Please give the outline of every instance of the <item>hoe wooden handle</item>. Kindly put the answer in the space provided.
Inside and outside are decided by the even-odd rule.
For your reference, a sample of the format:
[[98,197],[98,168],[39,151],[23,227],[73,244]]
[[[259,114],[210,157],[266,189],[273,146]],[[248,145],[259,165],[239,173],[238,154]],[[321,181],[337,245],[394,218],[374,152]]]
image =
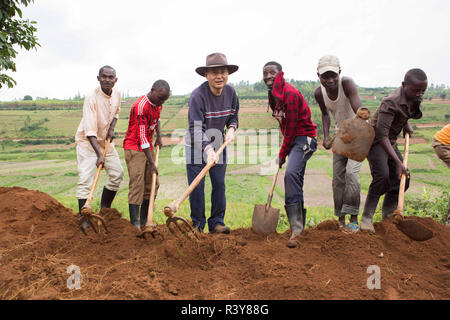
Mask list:
[[[180,205],[192,192],[200,182],[205,176],[210,169],[212,167],[216,164],[214,163],[208,163],[191,183],[189,186],[179,198],[173,202],[168,206],[165,208],[169,208],[172,212],[172,214],[177,211]],[[217,158],[221,154],[228,143],[230,141],[226,140],[218,150],[216,153]],[[169,212],[169,210],[165,210],[166,216]]]
[[275,174],[273,178],[272,186],[269,194],[266,206],[266,211],[268,211],[271,204],[272,199],[273,195],[273,192],[276,184],[279,171],[279,166],[277,166],[277,169]]
[[[156,173],[152,173],[152,181],[150,197],[149,204],[147,221],[146,226],[153,226],[153,217],[154,205],[156,189],[156,181],[157,177]],[[156,148],[155,154],[155,158],[154,162],[156,167],[158,167],[159,149],[159,144]]]
[[[88,198],[84,207],[90,207],[90,204],[93,198],[93,195],[95,191],[96,185],[98,181],[100,174],[101,171],[104,165],[102,163],[97,169],[93,183],[89,194]],[[110,138],[109,137],[106,141],[104,149],[102,154],[103,156],[103,158],[105,158],[107,150],[108,150],[110,142]]]
[[[399,196],[398,199],[398,206],[396,212],[403,216],[404,200],[405,189],[406,181],[406,175],[402,174],[400,182]],[[409,146],[409,137],[410,139],[409,133],[405,133],[405,146],[403,164],[407,169],[408,160]]]

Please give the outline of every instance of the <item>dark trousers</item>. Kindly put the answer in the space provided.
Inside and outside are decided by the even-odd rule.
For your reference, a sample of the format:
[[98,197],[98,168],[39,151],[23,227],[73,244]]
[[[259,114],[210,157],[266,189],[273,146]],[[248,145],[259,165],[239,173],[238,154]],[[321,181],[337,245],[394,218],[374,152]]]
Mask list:
[[285,204],[287,205],[297,203],[301,203],[304,201],[303,196],[303,190],[304,176],[307,162],[310,158],[317,148],[317,143],[316,139],[304,136],[297,136],[294,141],[288,156],[288,161],[286,169],[284,182],[285,186]]
[[[396,209],[398,202],[398,198],[400,183],[400,181],[396,175],[396,163],[388,155],[380,143],[374,143],[371,148],[367,156],[372,176],[372,181],[369,187],[368,193],[371,194],[380,196],[385,194],[382,210],[383,214],[383,218],[392,214],[392,212]],[[392,145],[395,152],[401,161],[403,161],[403,157],[398,149],[397,144]],[[405,191],[408,190],[410,178],[406,179]]]
[[[211,215],[208,219],[208,229],[211,231],[217,224],[224,225],[224,217],[226,208],[225,185],[226,161],[226,148],[218,163],[209,170],[209,174],[212,186],[211,201]],[[192,192],[189,197],[191,213],[191,218],[193,222],[193,226],[202,230],[204,229],[206,223],[205,208],[205,193],[204,191],[205,181],[204,177]],[[193,153],[193,148],[186,146],[186,165],[188,182],[189,186],[192,182],[206,165],[205,161],[201,157],[202,152],[197,150]],[[199,154],[201,158],[197,158]]]

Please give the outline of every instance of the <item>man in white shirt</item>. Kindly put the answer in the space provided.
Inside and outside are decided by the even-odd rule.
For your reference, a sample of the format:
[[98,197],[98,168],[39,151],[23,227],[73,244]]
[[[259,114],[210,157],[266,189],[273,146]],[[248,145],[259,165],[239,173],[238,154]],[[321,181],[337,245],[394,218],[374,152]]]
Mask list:
[[[123,169],[121,165],[119,156],[112,141],[110,144],[105,157],[103,157],[103,152],[107,138],[113,139],[114,135],[114,129],[119,116],[120,109],[121,95],[119,91],[114,89],[117,79],[115,70],[109,66],[103,66],[99,71],[98,80],[101,86],[85,96],[83,108],[83,116],[75,136],[76,143],[77,159],[79,178],[76,191],[78,200],[80,214],[90,192],[96,170],[102,164],[108,175],[108,180],[102,192],[101,203],[101,208],[110,208],[113,200],[118,190],[123,177]],[[83,227],[87,226],[86,222]]]

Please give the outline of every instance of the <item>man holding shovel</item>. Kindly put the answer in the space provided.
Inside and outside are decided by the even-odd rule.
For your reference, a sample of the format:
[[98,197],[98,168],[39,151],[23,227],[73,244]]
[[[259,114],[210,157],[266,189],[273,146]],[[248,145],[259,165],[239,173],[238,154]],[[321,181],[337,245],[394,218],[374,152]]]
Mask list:
[[380,196],[385,195],[382,207],[383,220],[391,215],[397,209],[401,175],[405,173],[406,179],[405,190],[408,190],[410,177],[409,172],[402,163],[403,159],[397,145],[397,138],[401,131],[405,134],[411,135],[414,131],[408,121],[410,119],[420,119],[422,115],[421,107],[422,97],[427,88],[427,75],[420,69],[411,69],[405,75],[402,85],[389,95],[383,99],[380,105],[375,112],[371,120],[371,124],[374,128],[375,132],[375,138],[367,157],[372,175],[372,181],[369,187],[360,225],[360,229],[364,231],[375,232],[372,221]]
[[[330,118],[329,113],[332,113],[336,126],[337,130],[344,120],[354,118],[355,114],[362,104],[355,83],[350,77],[340,77],[341,70],[339,60],[336,56],[328,55],[320,58],[317,69],[321,86],[316,89],[314,95],[322,113],[322,120],[324,136],[324,140],[323,145],[326,149],[330,149],[332,145],[329,133],[330,123]],[[342,227],[345,227],[352,232],[356,232],[359,230],[358,223],[358,218],[360,202],[360,192],[359,173],[362,163],[337,154],[333,152],[333,178],[332,182],[334,205],[334,213],[339,218],[339,222]],[[348,225],[345,224],[345,218],[346,214],[350,214],[350,220]]]
[[[164,80],[158,80],[153,85],[151,89],[147,94],[142,96],[135,101],[130,111],[129,122],[127,132],[123,144],[124,152],[129,175],[129,192],[128,196],[130,223],[139,228],[144,227],[147,221],[147,215],[149,206],[150,190],[152,182],[152,173],[159,174],[155,165],[153,151],[153,136],[156,129],[157,137],[154,146],[162,146],[159,124],[160,116],[163,103],[170,97],[170,88],[168,83]],[[155,196],[159,186],[159,181],[156,177]]]
[[[105,147],[105,143],[107,139],[113,139],[114,135],[114,130],[120,111],[121,95],[119,91],[113,88],[117,81],[116,72],[111,66],[103,66],[99,71],[97,78],[101,86],[85,96],[83,108],[83,116],[75,135],[79,180],[76,191],[78,200],[80,214],[90,192],[91,187],[97,167],[103,165],[109,177],[102,193],[101,202],[101,208],[110,208],[113,200],[118,190],[123,177],[123,170],[119,156],[112,142],[111,142],[104,158],[102,153]],[[87,221],[84,221],[83,227],[87,227]]]
[[263,71],[263,79],[268,89],[268,93],[269,105],[273,112],[272,116],[278,120],[283,137],[283,142],[279,153],[278,164],[280,169],[285,162],[288,155],[289,159],[285,174],[285,208],[291,229],[291,237],[286,246],[293,248],[299,245],[296,239],[303,231],[306,220],[306,209],[304,208],[303,189],[304,174],[307,162],[317,148],[317,142],[315,138],[317,135],[316,126],[311,119],[311,112],[307,103],[300,92],[285,81],[281,65],[272,61],[265,64]]
[[[189,186],[207,164],[216,163],[209,171],[212,186],[211,203],[211,215],[208,221],[208,229],[210,233],[230,233],[230,228],[224,224],[226,205],[225,190],[226,156],[226,147],[218,160],[215,151],[224,143],[224,126],[227,130],[225,140],[233,141],[238,125],[239,100],[233,87],[227,85],[229,75],[238,70],[238,66],[229,64],[225,55],[221,53],[214,53],[207,56],[205,65],[195,69],[198,74],[206,78],[204,82],[192,92],[189,101],[189,108],[188,115],[189,129],[186,135],[186,165],[188,182]],[[189,196],[191,216],[193,227],[202,232],[206,224],[205,210],[204,177]]]

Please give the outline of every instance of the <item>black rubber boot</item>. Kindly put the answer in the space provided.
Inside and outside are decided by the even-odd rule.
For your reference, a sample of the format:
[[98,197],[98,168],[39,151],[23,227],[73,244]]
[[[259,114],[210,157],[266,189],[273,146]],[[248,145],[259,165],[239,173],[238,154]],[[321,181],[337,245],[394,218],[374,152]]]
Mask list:
[[302,200],[302,207],[303,223],[303,229],[304,229],[306,221],[306,213],[307,211],[305,207],[304,206],[304,202]]
[[129,209],[130,223],[135,226],[139,229],[140,228],[139,219],[139,205],[131,204],[129,204]]
[[148,212],[149,204],[149,199],[144,199],[141,205],[140,210],[140,226],[143,227],[146,225]]
[[103,190],[101,200],[101,208],[111,208],[112,201],[113,201],[117,192],[118,191],[112,191],[104,187]]
[[360,226],[360,230],[364,231],[368,231],[375,234],[375,230],[372,223],[373,216],[375,213],[378,203],[380,196],[381,195],[376,195],[369,192],[367,196],[364,208],[361,219]]
[[383,201],[382,210],[382,219],[385,219],[391,216],[396,209],[398,205],[398,193],[393,194],[387,193],[386,194]]
[[87,200],[88,199],[78,199],[79,213],[81,216],[81,211]]
[[[80,218],[80,222],[83,217],[81,215],[81,211],[87,200],[88,199],[78,199],[79,212]],[[85,229],[88,227],[88,222],[85,218],[81,226],[84,230]]]
[[288,247],[293,248],[298,246],[298,242],[295,238],[301,234],[303,230],[304,226],[304,216],[307,216],[303,212],[303,208],[301,203],[295,203],[293,204],[285,205],[285,208],[289,223],[290,223],[291,235],[290,239],[287,244]]

